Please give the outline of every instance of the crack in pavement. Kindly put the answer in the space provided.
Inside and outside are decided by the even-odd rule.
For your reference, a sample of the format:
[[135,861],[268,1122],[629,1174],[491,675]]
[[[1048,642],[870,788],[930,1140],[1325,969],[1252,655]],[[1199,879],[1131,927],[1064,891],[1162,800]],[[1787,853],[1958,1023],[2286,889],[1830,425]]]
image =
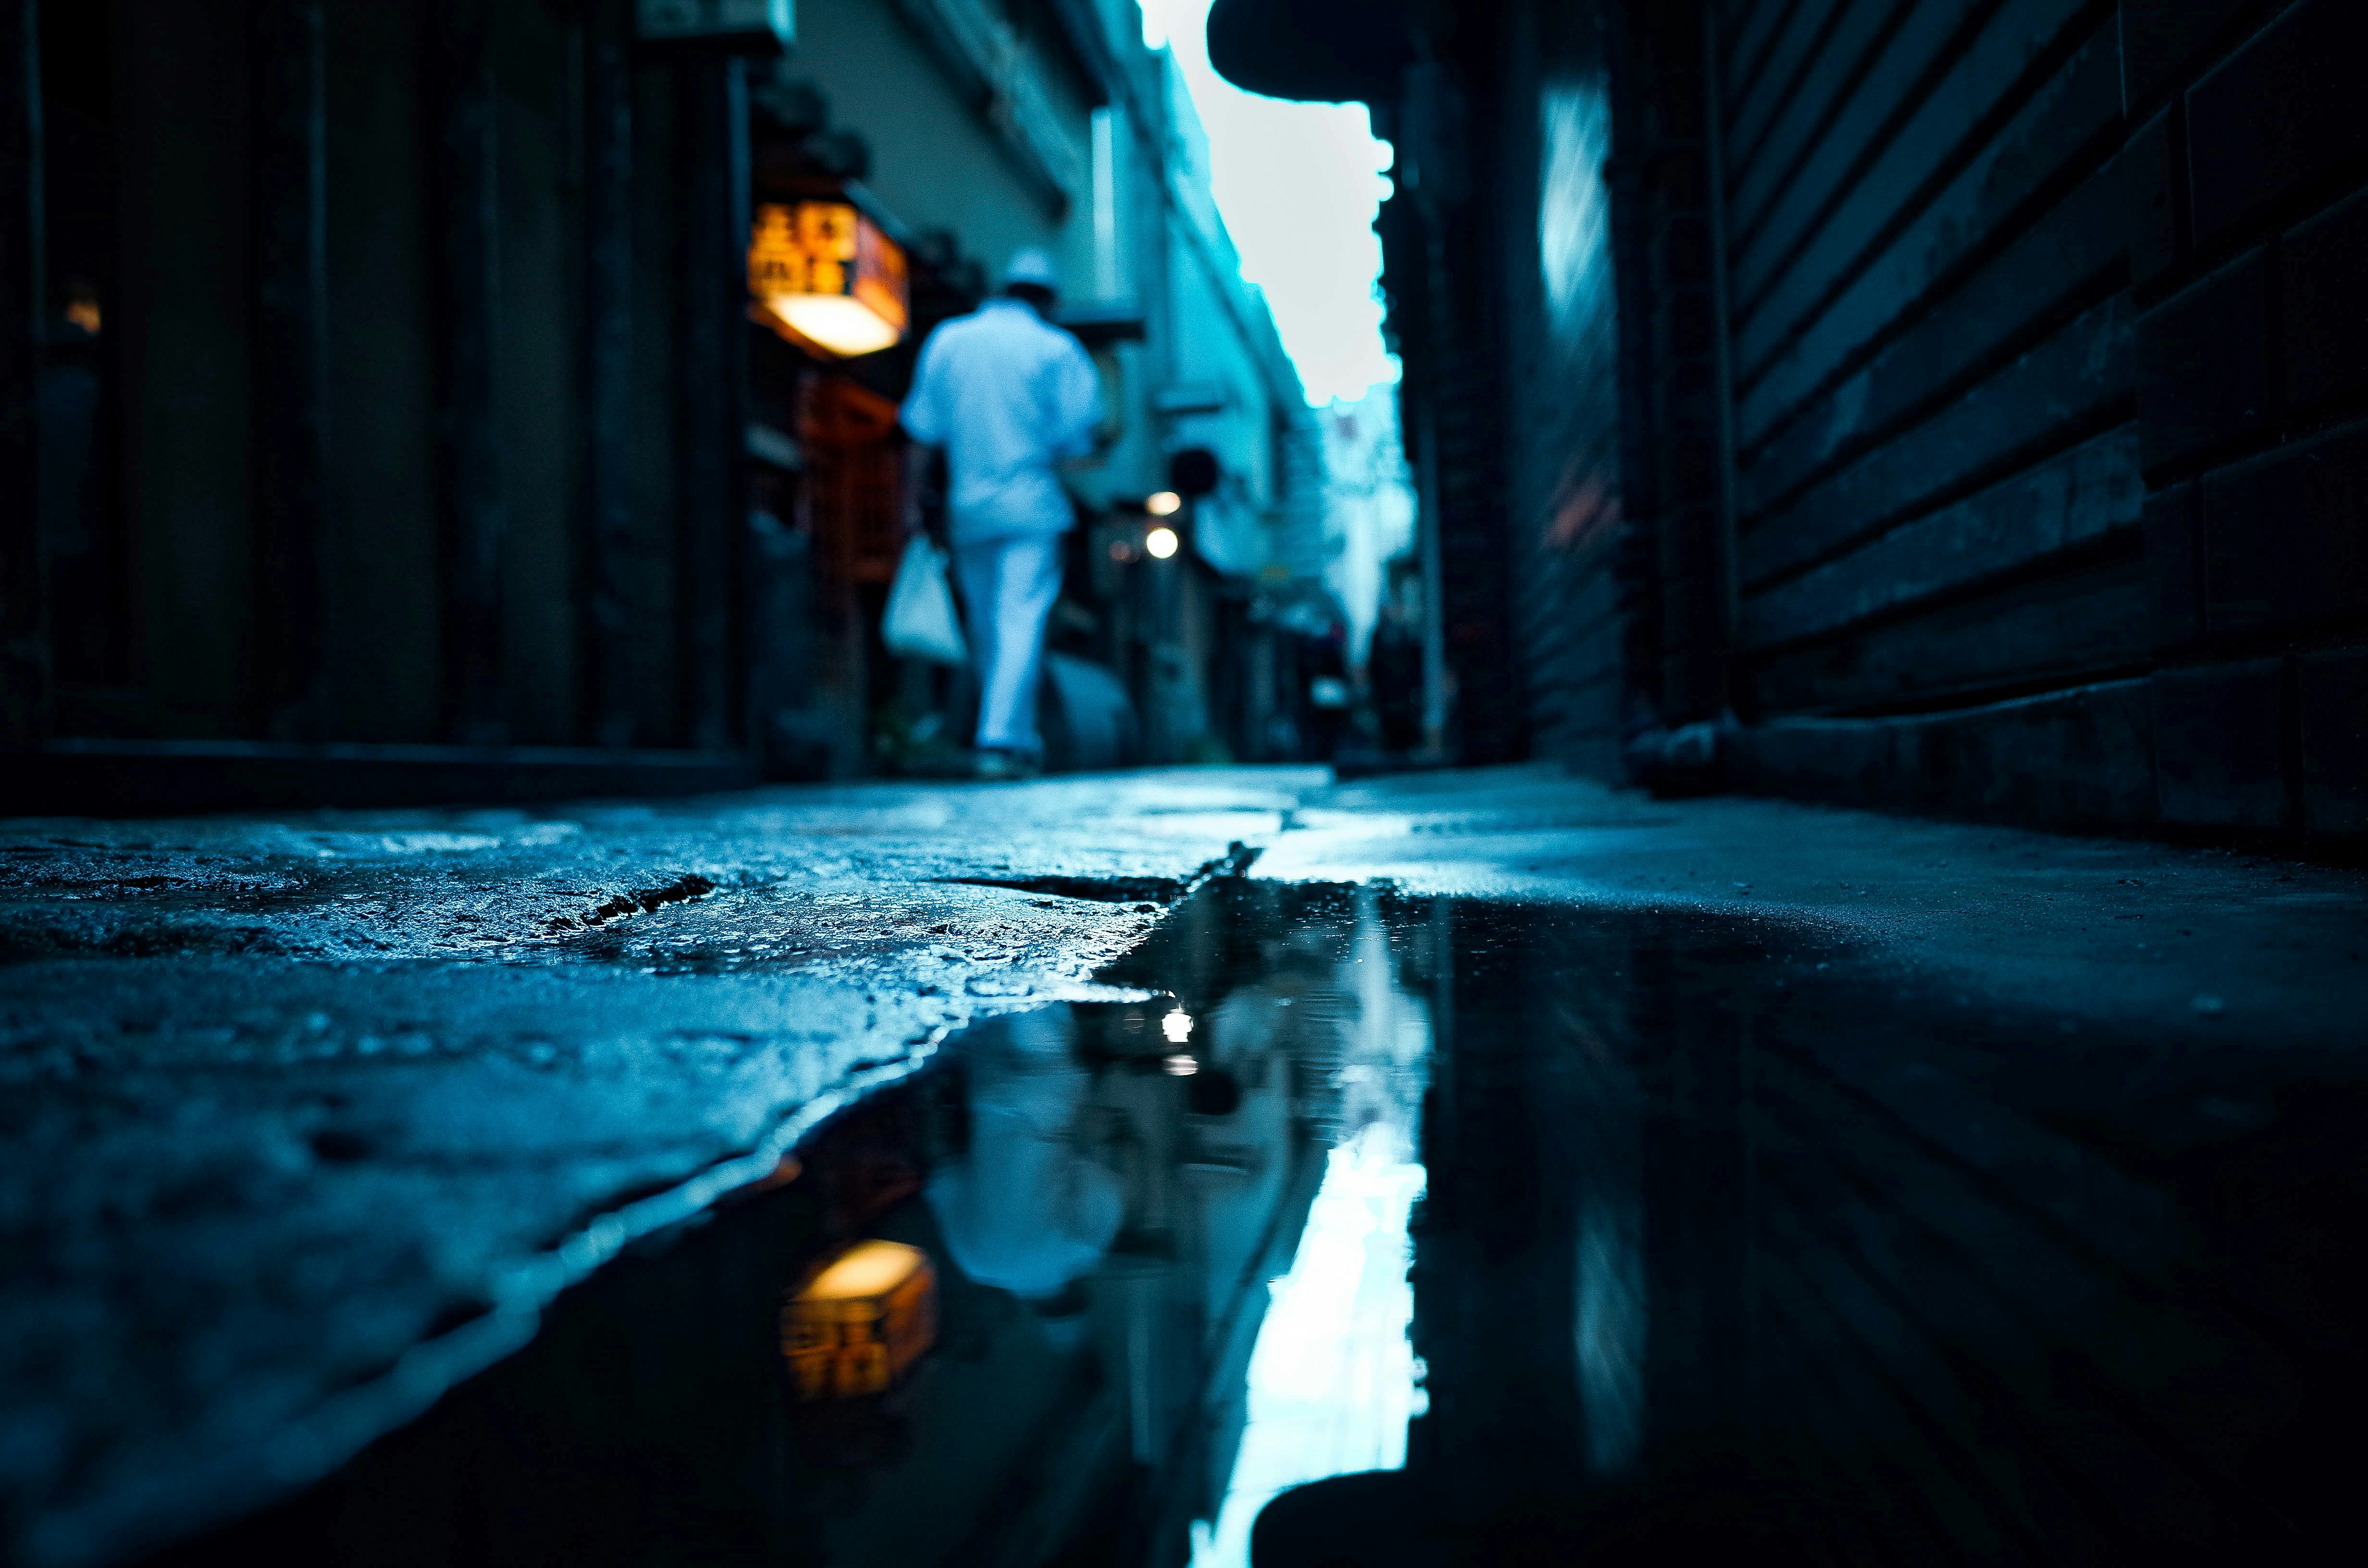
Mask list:
[[1162,905],[1046,897],[991,882],[1194,885],[1247,858],[1246,816],[1275,820],[1320,773],[1195,770],[981,790],[880,786],[771,790],[661,807],[587,803],[537,820],[517,812],[321,813],[299,818],[0,824],[0,1500],[19,1561],[111,1561],[263,1503],[329,1468],[531,1334],[544,1302],[636,1237],[691,1217],[725,1191],[762,1179],[816,1121],[915,1069],[947,1034],[978,1016],[1115,993],[1089,977],[1143,939]]

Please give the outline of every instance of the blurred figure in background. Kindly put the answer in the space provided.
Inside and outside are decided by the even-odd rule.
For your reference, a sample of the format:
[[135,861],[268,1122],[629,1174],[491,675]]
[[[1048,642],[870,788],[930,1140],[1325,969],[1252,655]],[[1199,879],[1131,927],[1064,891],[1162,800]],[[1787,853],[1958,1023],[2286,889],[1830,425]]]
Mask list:
[[1387,569],[1388,587],[1368,658],[1368,682],[1380,731],[1379,743],[1383,754],[1400,756],[1415,751],[1422,742],[1422,694],[1421,583],[1418,568],[1413,562],[1392,562]]
[[[1057,272],[1045,252],[1025,248],[1010,258],[999,297],[936,328],[922,347],[911,392],[900,412],[917,473],[934,448],[947,454],[949,540],[981,690],[975,746],[977,776],[987,778],[1026,778],[1042,765],[1035,710],[1046,623],[1062,585],[1063,537],[1076,518],[1056,469],[1095,453],[1101,414],[1098,374],[1081,343],[1049,319],[1060,290]],[[907,483],[907,528],[917,528],[918,483]]]

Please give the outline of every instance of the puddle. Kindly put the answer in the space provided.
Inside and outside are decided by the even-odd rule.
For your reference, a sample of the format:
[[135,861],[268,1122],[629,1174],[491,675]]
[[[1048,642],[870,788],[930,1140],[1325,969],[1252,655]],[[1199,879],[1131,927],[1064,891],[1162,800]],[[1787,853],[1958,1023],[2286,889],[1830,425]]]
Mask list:
[[[1107,980],[1162,994],[1153,1001],[1048,1007],[958,1035],[935,1067],[821,1131],[778,1182],[635,1250],[556,1306],[537,1342],[298,1502],[170,1559],[375,1562],[1235,1567],[1269,1498],[1258,1565],[1670,1561],[1710,1551],[1771,1562],[2298,1561],[2345,1537],[2368,1300],[2356,1275],[2368,1101],[2357,1066],[2080,1034],[1915,991],[1847,950],[1749,916],[1536,908],[1223,879],[1190,896]],[[861,1239],[916,1248],[935,1286],[918,1360],[876,1392],[857,1346],[808,1334],[794,1379],[780,1344],[783,1293]]]

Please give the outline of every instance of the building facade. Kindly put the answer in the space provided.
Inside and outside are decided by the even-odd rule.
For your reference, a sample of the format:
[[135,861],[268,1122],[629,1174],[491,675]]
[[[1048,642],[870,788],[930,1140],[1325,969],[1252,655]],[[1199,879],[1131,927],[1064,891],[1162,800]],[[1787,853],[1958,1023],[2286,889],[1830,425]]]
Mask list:
[[1439,630],[1463,756],[1554,756],[1588,772],[2066,827],[2248,836],[2340,849],[2368,831],[2368,597],[2362,293],[2364,123],[2346,104],[2356,18],[2337,0],[1789,0],[1783,3],[1261,6],[1222,0],[1211,16],[1212,59],[1254,91],[1369,102],[1398,150],[1397,195],[1381,216],[1392,324],[1406,358],[1406,427],[1440,565]]
[[[1246,749],[1216,732],[1229,679],[1204,624],[1272,571],[1312,428],[1260,304],[1232,268],[1166,65],[1142,44],[1135,7],[1108,0],[447,0],[409,7],[342,0],[122,0],[85,6],[13,0],[0,13],[0,545],[8,743],[23,782],[50,805],[435,798],[708,786],[759,774],[865,773],[883,765],[882,715],[961,700],[957,686],[885,667],[874,623],[897,545],[894,412],[920,336],[974,302],[1015,248],[1047,248],[1069,279],[1067,319],[1103,365],[1118,439],[1104,465],[1082,477],[1072,642],[1131,684],[1153,756]],[[749,264],[767,207],[848,206],[899,266],[894,341],[867,352],[833,352],[752,319]],[[1183,446],[1217,455],[1217,489],[1184,511],[1186,533],[1250,544],[1191,550],[1161,569],[1201,582],[1170,628],[1119,635],[1098,603],[1147,573],[1112,556]],[[1166,719],[1145,670],[1219,717]]]

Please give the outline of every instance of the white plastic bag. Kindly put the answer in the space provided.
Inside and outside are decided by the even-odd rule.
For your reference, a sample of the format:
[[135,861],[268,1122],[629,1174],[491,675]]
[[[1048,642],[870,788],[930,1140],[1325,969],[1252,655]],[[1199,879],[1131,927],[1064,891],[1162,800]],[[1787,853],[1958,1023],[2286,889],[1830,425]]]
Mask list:
[[883,616],[882,638],[889,650],[895,654],[954,665],[964,665],[970,658],[948,580],[948,557],[926,536],[916,535],[907,543],[890,591]]

